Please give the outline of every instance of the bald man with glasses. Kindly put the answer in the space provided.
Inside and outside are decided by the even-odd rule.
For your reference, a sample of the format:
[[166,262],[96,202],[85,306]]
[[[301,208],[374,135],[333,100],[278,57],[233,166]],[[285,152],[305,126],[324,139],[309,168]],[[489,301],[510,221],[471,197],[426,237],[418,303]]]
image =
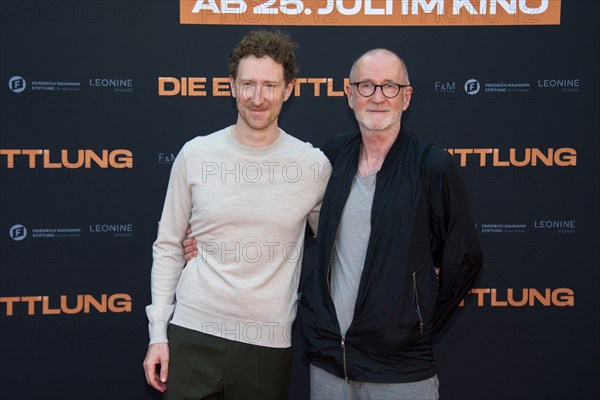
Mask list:
[[418,138],[401,125],[402,113],[408,109],[413,91],[405,64],[397,55],[385,49],[375,49],[364,54],[352,66],[349,84],[345,87],[349,105],[358,121],[360,133],[334,136],[322,149],[332,163],[333,172],[324,197],[318,229],[315,267],[307,275],[302,291],[298,316],[311,366],[311,399],[438,399],[438,381],[432,346],[432,334],[439,331],[474,283],[482,264],[482,255],[465,188],[453,159],[447,152]]

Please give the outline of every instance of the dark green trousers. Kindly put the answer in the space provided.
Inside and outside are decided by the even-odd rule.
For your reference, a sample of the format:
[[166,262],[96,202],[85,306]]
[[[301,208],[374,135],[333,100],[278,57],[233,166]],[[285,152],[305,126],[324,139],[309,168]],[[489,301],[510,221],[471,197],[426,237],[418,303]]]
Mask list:
[[291,348],[272,348],[237,342],[206,334],[171,324],[168,329],[170,356],[167,390],[164,397],[165,400],[237,399],[268,399],[279,400],[286,399],[289,374]]

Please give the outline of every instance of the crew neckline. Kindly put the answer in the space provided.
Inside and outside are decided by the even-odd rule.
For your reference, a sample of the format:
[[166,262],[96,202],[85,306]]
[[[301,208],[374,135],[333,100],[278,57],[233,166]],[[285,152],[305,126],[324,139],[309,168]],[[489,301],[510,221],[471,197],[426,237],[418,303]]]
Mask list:
[[230,125],[226,130],[226,135],[228,139],[236,148],[242,152],[250,154],[268,154],[272,152],[281,146],[285,139],[284,138],[287,134],[279,127],[279,137],[271,144],[267,146],[263,147],[252,147],[244,145],[240,143],[234,138],[232,134],[232,130],[235,125]]

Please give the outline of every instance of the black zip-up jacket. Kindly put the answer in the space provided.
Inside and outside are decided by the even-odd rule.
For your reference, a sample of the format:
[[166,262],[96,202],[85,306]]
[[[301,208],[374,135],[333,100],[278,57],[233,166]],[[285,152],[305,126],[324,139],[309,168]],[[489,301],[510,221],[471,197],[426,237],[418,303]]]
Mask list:
[[[299,304],[299,319],[308,355],[314,365],[343,378],[358,381],[390,383],[414,382],[430,378],[436,374],[432,345],[432,334],[439,331],[472,286],[482,265],[483,258],[465,187],[452,157],[443,149],[425,143],[403,128],[389,151],[377,176],[371,216],[371,230],[352,323],[342,338],[329,286],[332,252],[344,206],[357,170],[361,138],[360,134],[339,135],[329,140],[322,149],[332,163],[333,171],[322,205],[316,245],[316,263],[303,279]],[[439,277],[435,272],[435,267],[440,268]]]

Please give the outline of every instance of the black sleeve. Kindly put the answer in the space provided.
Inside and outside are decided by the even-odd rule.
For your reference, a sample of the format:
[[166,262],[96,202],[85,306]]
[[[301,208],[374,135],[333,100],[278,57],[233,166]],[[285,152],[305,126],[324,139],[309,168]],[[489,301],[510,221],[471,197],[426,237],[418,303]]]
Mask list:
[[433,324],[434,333],[439,332],[475,282],[483,263],[483,255],[474,222],[471,212],[467,192],[458,168],[450,155],[442,149],[432,146],[425,158],[425,170],[426,184],[430,205],[430,224],[432,243],[433,259],[436,267],[440,268],[438,301]]
[[339,137],[335,136],[328,138],[325,143],[321,148],[321,149],[332,165],[333,166],[336,154],[337,154],[337,149],[339,146]]

